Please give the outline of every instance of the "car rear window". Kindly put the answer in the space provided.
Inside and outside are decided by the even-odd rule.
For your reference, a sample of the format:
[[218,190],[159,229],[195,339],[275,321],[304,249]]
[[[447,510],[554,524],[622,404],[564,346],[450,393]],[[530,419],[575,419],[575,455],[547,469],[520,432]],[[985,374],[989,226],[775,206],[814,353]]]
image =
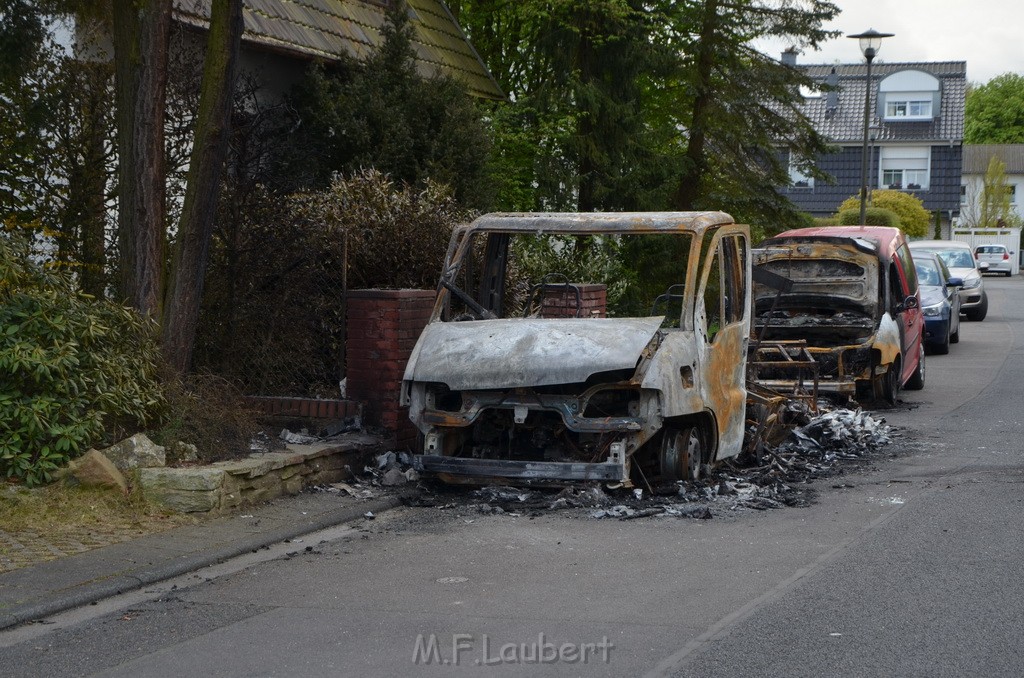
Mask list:
[[980,246],[976,248],[975,252],[979,254],[1001,254],[1007,251],[1004,246]]
[[943,283],[943,276],[935,260],[929,257],[915,260],[915,267],[920,286],[941,286]]

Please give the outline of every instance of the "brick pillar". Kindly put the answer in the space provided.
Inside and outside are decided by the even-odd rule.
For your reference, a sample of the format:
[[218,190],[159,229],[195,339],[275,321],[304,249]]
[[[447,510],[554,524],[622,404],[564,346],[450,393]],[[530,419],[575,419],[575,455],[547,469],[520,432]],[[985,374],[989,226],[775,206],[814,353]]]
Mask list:
[[435,295],[433,290],[353,290],[347,294],[347,337],[346,341],[347,385],[347,397],[365,402],[364,416],[367,424],[383,428],[394,437],[396,446],[414,448],[416,440],[417,430],[408,418],[408,409],[399,407],[401,383],[405,368],[415,343],[430,317]]
[[[575,292],[570,289],[553,289],[545,291],[540,315],[547,318],[560,317],[575,317],[577,306]],[[580,318],[606,317],[607,309],[607,292],[606,285],[600,284],[577,284],[580,291]]]

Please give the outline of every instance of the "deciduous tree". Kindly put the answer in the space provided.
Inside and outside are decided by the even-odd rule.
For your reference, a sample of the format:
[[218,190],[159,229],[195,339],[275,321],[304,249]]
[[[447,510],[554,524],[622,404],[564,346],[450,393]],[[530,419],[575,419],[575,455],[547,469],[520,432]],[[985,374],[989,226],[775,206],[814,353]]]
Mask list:
[[1021,221],[1011,203],[1011,190],[1006,181],[1005,164],[997,155],[990,158],[985,176],[980,186],[969,186],[960,213],[960,224],[969,228],[995,228],[1001,223],[1006,226],[1019,226]]
[[212,4],[211,17],[198,113],[196,118],[183,209],[176,235],[170,282],[162,323],[162,348],[166,362],[181,374],[189,369],[194,345],[210,243],[221,184],[221,174],[228,148],[228,137],[240,42],[243,30],[242,0],[226,0]]
[[1024,143],[1024,76],[1013,73],[1004,73],[981,85],[971,85],[968,90],[965,106],[964,141],[969,144],[1011,144]]
[[121,296],[134,308],[155,320],[160,317],[164,268],[165,210],[165,168],[164,127],[166,98],[168,49],[171,17],[171,0],[112,0],[112,16],[111,27],[114,50],[117,134],[118,142],[118,225],[121,265]]
[[[871,190],[869,199],[871,207],[890,211],[896,214],[899,219],[899,226],[908,236],[917,237],[927,236],[931,215],[925,208],[921,200],[912,194],[897,190],[881,189]],[[850,196],[839,206],[838,213],[850,210],[859,209],[859,196]]]

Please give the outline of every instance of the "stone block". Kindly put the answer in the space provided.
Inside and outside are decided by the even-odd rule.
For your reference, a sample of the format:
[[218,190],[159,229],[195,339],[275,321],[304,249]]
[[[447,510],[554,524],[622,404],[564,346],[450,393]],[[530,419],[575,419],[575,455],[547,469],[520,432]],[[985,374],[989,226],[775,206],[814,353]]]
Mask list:
[[125,494],[129,493],[127,483],[124,476],[118,469],[113,462],[102,453],[94,449],[90,449],[82,456],[70,462],[65,477],[86,487],[103,487],[116,489]]
[[276,472],[276,473],[283,482],[297,476],[300,478],[304,474],[310,471],[304,463],[295,463],[282,468]]
[[103,450],[103,454],[120,470],[125,470],[139,468],[165,467],[166,463],[165,448],[154,443],[144,434],[138,433]]
[[155,490],[220,491],[222,487],[225,474],[224,470],[214,467],[199,467],[195,468],[145,468],[140,470],[140,482],[144,489],[148,487]]

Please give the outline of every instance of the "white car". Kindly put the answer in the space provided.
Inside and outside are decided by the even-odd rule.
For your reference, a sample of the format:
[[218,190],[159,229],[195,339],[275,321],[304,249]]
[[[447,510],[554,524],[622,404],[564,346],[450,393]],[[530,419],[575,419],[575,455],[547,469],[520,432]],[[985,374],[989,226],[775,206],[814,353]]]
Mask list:
[[1014,252],[1003,245],[999,244],[988,244],[975,247],[974,254],[978,262],[988,263],[988,272],[996,272],[1001,273],[1006,276],[1012,275],[1015,262],[1014,259]]
[[909,246],[912,252],[924,251],[936,253],[949,270],[951,275],[963,279],[963,285],[959,290],[961,301],[961,311],[970,321],[981,321],[987,316],[988,301],[981,274],[985,268],[974,258],[970,245],[960,241],[934,240],[912,241]]

